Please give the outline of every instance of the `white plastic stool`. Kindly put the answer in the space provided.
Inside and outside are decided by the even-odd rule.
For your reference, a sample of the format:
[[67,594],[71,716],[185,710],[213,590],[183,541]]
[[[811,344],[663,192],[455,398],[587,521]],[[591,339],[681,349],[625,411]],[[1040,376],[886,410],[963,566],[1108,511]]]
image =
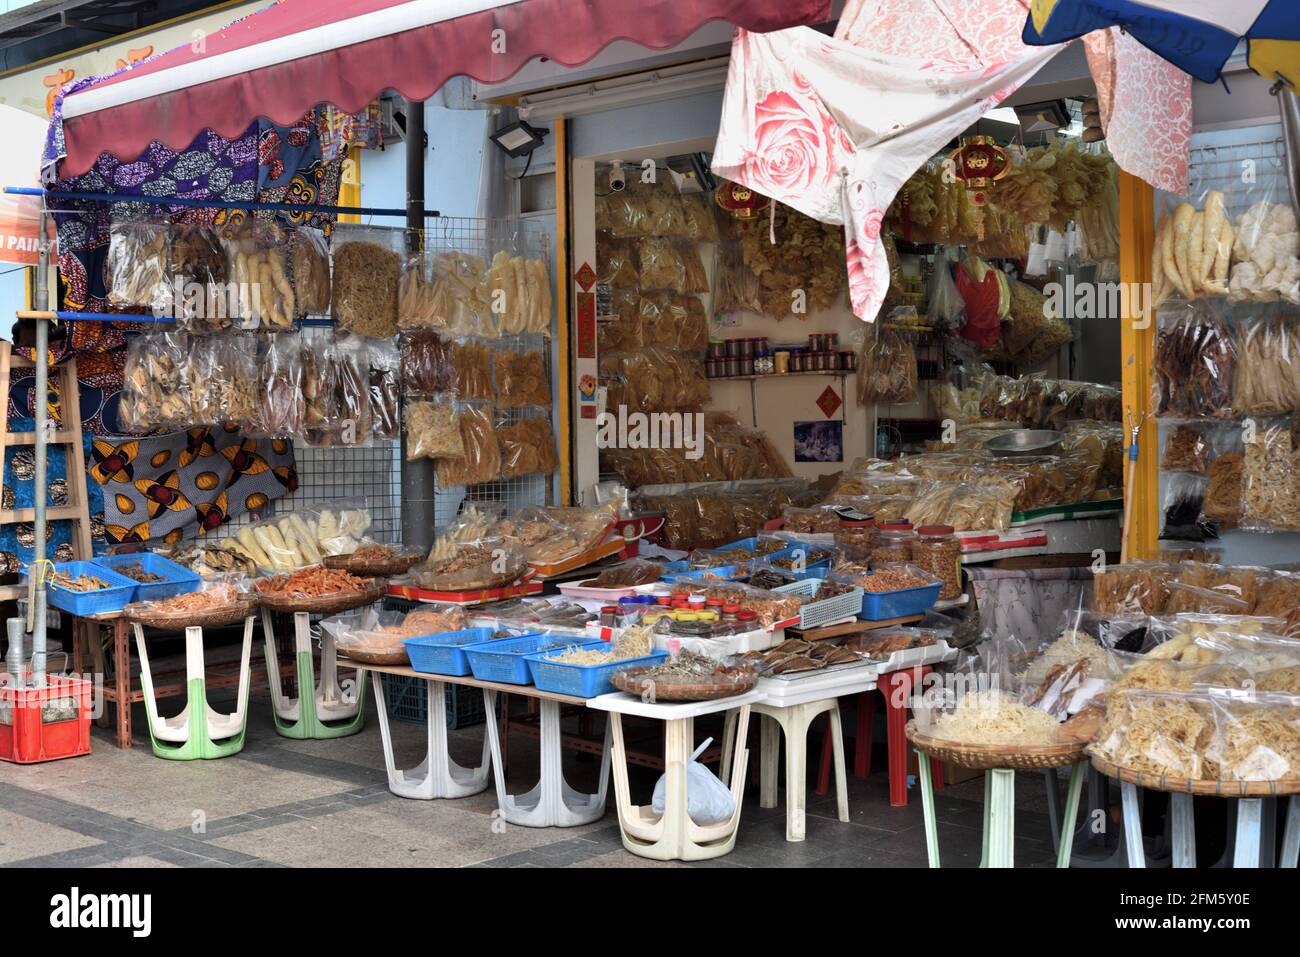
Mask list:
[[427,745],[424,760],[412,770],[400,770],[396,768],[387,710],[382,704],[384,698],[380,673],[371,672],[373,694],[376,702],[390,792],[402,797],[416,799],[459,798],[480,793],[487,788],[490,764],[488,738],[485,734],[480,766],[476,768],[465,768],[453,761],[449,753],[446,708],[446,684],[440,681],[427,679]]
[[[1263,827],[1265,798],[1228,798],[1237,804],[1232,864],[1233,868],[1261,868],[1265,856],[1272,853],[1272,833]],[[1170,813],[1172,825],[1173,867],[1194,868],[1196,860],[1192,798],[1190,794],[1175,792],[1171,794]],[[1283,850],[1278,866],[1295,869],[1300,853],[1300,809],[1297,797],[1291,796],[1283,838]],[[1125,833],[1141,836],[1140,807],[1136,785],[1121,780],[1121,790]],[[1128,862],[1130,868],[1146,868],[1146,859],[1141,839],[1126,842]],[[1266,849],[1264,841],[1270,842]]]
[[236,708],[231,714],[221,714],[207,705],[206,682],[202,627],[185,628],[187,691],[187,703],[177,715],[165,718],[160,714],[155,696],[147,648],[142,627],[138,622],[133,624],[140,664],[140,675],[149,727],[155,755],[174,760],[215,759],[236,753],[243,748],[251,677],[250,660],[254,619],[251,615],[245,620]]
[[[761,703],[753,705],[753,710],[763,717],[761,725],[760,807],[773,808],[777,806],[777,766],[780,748],[777,727],[784,733],[786,744],[786,785],[787,841],[794,842],[804,841],[806,834],[806,793],[807,733],[814,719],[824,712],[829,712],[829,731],[831,735],[835,770],[838,819],[842,822],[849,822],[846,773],[841,720],[838,699],[830,698],[788,706]],[[724,748],[728,742],[724,735]]]
[[748,728],[750,705],[739,707],[735,733],[735,751],[728,784],[736,808],[728,820],[710,825],[696,825],[688,815],[686,767],[694,747],[693,717],[665,721],[665,809],[661,817],[650,805],[639,806],[631,804],[626,755],[620,713],[611,711],[609,718],[613,733],[615,760],[614,778],[618,813],[625,848],[639,856],[659,860],[703,860],[725,855],[733,849],[738,831],[748,754],[745,744]]
[[[364,724],[364,684],[359,678],[350,695],[339,683],[337,652],[334,637],[328,630],[321,635],[320,680],[315,680],[311,644],[310,615],[306,612],[294,612],[295,655],[299,697],[291,700],[283,692],[271,612],[263,608],[263,629],[270,687],[277,731],[283,736],[302,739],[324,739],[356,734]],[[309,688],[312,694],[304,700],[303,695]]]
[[562,762],[560,701],[538,697],[540,709],[540,772],[538,784],[523,795],[506,794],[504,767],[496,721],[497,691],[484,689],[487,731],[500,811],[507,822],[528,827],[570,827],[590,823],[604,817],[610,762],[610,728],[607,724],[602,752],[598,791],[594,794],[583,794],[570,787],[564,778]]

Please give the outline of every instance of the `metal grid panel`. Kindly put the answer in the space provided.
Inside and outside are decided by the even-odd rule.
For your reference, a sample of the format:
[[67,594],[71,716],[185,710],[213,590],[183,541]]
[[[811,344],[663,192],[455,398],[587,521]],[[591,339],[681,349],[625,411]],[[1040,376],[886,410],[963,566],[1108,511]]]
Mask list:
[[[550,260],[551,238],[538,222],[514,219],[498,220],[444,217],[429,222],[423,236],[426,275],[431,275],[433,259],[441,253],[458,252],[476,256],[489,263],[497,252],[503,250],[532,259],[541,259],[548,263],[547,275],[554,286]],[[437,528],[443,528],[456,517],[464,503],[474,503],[488,510],[513,511],[528,505],[543,505],[552,502],[552,475],[528,475],[464,487],[443,487],[434,481],[434,521]],[[538,352],[542,353],[552,396],[552,408],[496,409],[495,419],[499,423],[512,423],[524,418],[546,416],[551,419],[552,435],[558,434],[553,413],[555,400],[554,344],[550,337],[535,333],[484,340],[491,348],[519,353]]]
[[[1189,160],[1189,197],[1199,209],[1206,191],[1218,190],[1224,193],[1226,211],[1236,219],[1256,202],[1267,197],[1271,202],[1290,202],[1286,181],[1285,150],[1279,127],[1274,126],[1194,135]],[[1168,194],[1161,194],[1166,207],[1178,201]]]
[[286,514],[330,501],[346,501],[354,508],[364,500],[369,505],[373,523],[367,534],[380,543],[397,543],[401,541],[400,452],[397,440],[376,440],[372,445],[352,447],[312,447],[295,441],[295,455],[299,477],[299,489],[292,495],[281,498],[274,503],[276,514]]

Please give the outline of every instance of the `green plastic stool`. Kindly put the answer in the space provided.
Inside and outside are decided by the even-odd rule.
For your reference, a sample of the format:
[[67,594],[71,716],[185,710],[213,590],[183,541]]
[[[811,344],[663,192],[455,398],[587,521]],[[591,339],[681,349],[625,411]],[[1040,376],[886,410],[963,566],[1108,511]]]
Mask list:
[[353,686],[354,693],[350,700],[347,691],[339,684],[337,653],[333,634],[322,633],[320,660],[321,673],[319,683],[316,679],[311,644],[310,617],[308,612],[294,612],[296,676],[299,696],[294,700],[284,694],[281,682],[275,638],[270,612],[263,608],[263,634],[276,730],[282,736],[295,739],[331,739],[357,734],[364,726],[366,689],[359,670]]
[[134,624],[141,681],[154,754],[162,759],[183,761],[220,759],[238,753],[244,747],[250,687],[250,661],[254,616],[246,617],[240,664],[239,686],[236,709],[230,714],[221,714],[210,707],[207,701],[202,627],[185,628],[186,644],[187,703],[178,716],[163,718],[158,710],[143,630],[139,623]]
[[[985,770],[985,786],[981,868],[1014,868],[1014,821],[1015,811],[1014,792],[1015,770],[1006,768]],[[929,756],[918,752],[919,758],[917,763],[925,822],[928,864],[933,868],[940,868],[935,804]],[[1069,867],[1074,833],[1074,822],[1077,815],[1086,762],[1073,764],[1057,857],[1057,868]]]

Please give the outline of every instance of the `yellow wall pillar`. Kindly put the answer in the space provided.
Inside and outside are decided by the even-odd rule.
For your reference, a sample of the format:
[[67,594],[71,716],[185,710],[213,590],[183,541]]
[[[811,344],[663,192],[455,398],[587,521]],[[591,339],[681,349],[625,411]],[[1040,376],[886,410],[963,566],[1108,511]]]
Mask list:
[[[1153,191],[1151,186],[1137,177],[1121,171],[1119,175],[1121,252],[1120,261],[1121,281],[1128,290],[1143,289],[1140,299],[1132,295],[1125,297],[1127,312],[1122,318],[1122,381],[1126,451],[1130,441],[1132,424],[1152,411],[1152,386],[1155,337],[1155,313],[1151,306],[1151,265],[1154,240]],[[1148,417],[1142,427],[1139,440],[1139,457],[1131,501],[1124,502],[1129,517],[1126,555],[1131,559],[1154,557],[1159,527],[1158,466],[1158,431],[1156,421]],[[1132,465],[1126,454],[1125,463],[1126,489]],[[1141,304],[1146,314],[1135,311],[1134,304]]]

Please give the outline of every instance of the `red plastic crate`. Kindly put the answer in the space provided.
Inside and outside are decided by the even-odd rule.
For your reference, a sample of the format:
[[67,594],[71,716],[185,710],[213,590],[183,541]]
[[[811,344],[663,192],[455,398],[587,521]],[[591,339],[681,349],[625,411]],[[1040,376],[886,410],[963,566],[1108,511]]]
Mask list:
[[[46,687],[39,689],[0,687],[0,709],[8,713],[10,723],[0,722],[0,760],[16,763],[36,763],[87,754],[91,751],[89,730],[92,713],[92,683],[86,679],[48,674]],[[69,698],[75,710],[73,717],[62,720],[42,721],[45,708],[56,709]]]

